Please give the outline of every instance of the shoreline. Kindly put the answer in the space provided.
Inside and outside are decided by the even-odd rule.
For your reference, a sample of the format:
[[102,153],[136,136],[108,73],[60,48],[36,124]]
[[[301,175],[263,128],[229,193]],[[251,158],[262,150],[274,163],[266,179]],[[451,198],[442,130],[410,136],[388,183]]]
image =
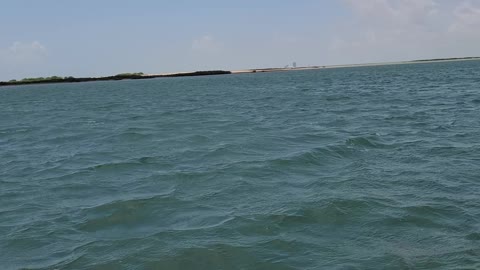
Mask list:
[[59,83],[72,83],[96,81],[107,81],[130,80],[136,80],[173,77],[191,77],[198,76],[221,75],[257,73],[274,72],[297,71],[306,70],[329,69],[345,68],[366,67],[415,64],[422,64],[448,62],[469,61],[479,61],[480,57],[465,57],[463,58],[455,58],[433,59],[418,60],[394,62],[368,63],[360,64],[331,65],[321,66],[313,66],[289,68],[266,68],[250,69],[226,71],[222,70],[202,71],[188,72],[166,73],[152,74],[134,73],[125,75],[119,74],[119,75],[103,77],[82,77],[84,78],[67,77],[63,78],[59,77],[52,77],[44,79],[19,81],[0,82],[0,87],[5,86],[12,86]]
[[281,72],[285,71],[308,70],[327,69],[348,68],[363,67],[384,66],[397,65],[420,64],[438,63],[445,62],[473,61],[480,61],[480,57],[468,57],[466,58],[456,58],[438,59],[416,60],[409,61],[391,62],[370,63],[358,64],[333,65],[319,66],[312,66],[292,68],[270,68],[254,69],[236,70],[230,72],[233,74],[257,73],[268,72]]

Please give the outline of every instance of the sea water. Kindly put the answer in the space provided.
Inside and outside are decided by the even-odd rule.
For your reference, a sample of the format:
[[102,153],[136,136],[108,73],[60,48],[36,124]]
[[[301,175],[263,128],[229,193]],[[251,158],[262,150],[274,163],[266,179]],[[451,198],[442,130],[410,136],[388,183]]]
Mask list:
[[480,61],[459,62],[418,64],[180,78],[0,87],[0,269],[480,269]]

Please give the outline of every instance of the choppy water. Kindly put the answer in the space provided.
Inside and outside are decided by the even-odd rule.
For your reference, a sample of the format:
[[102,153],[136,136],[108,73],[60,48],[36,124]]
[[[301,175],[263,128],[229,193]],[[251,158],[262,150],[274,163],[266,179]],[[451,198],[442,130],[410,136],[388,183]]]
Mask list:
[[480,269],[480,61],[461,62],[202,77],[10,87],[0,88],[0,269],[338,269]]

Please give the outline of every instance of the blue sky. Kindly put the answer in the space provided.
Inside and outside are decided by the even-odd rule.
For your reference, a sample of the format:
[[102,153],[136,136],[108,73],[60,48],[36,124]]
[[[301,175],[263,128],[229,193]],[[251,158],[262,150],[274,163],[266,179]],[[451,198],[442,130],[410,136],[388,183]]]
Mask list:
[[300,65],[323,65],[391,61],[425,58],[467,56],[480,56],[480,0],[303,0],[225,1],[213,0],[195,1],[191,0],[163,1],[141,0],[134,1],[92,0],[72,1],[50,0],[0,0],[0,80],[53,75],[68,76],[98,76],[137,71],[153,73],[217,69],[235,69],[265,67],[282,67],[295,61]]

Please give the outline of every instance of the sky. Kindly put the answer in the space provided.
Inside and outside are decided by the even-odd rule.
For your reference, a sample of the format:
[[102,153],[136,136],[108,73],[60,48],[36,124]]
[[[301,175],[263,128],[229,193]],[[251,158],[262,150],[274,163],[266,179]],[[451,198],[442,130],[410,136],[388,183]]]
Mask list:
[[480,0],[245,0],[239,1],[217,0],[178,0],[174,1],[152,0],[89,0],[75,1],[53,0],[0,0],[0,80],[20,79],[25,77],[64,76],[102,76],[128,72],[159,73],[204,70],[231,70],[252,68],[283,67],[295,61],[298,66],[383,62],[446,57],[480,56]]

